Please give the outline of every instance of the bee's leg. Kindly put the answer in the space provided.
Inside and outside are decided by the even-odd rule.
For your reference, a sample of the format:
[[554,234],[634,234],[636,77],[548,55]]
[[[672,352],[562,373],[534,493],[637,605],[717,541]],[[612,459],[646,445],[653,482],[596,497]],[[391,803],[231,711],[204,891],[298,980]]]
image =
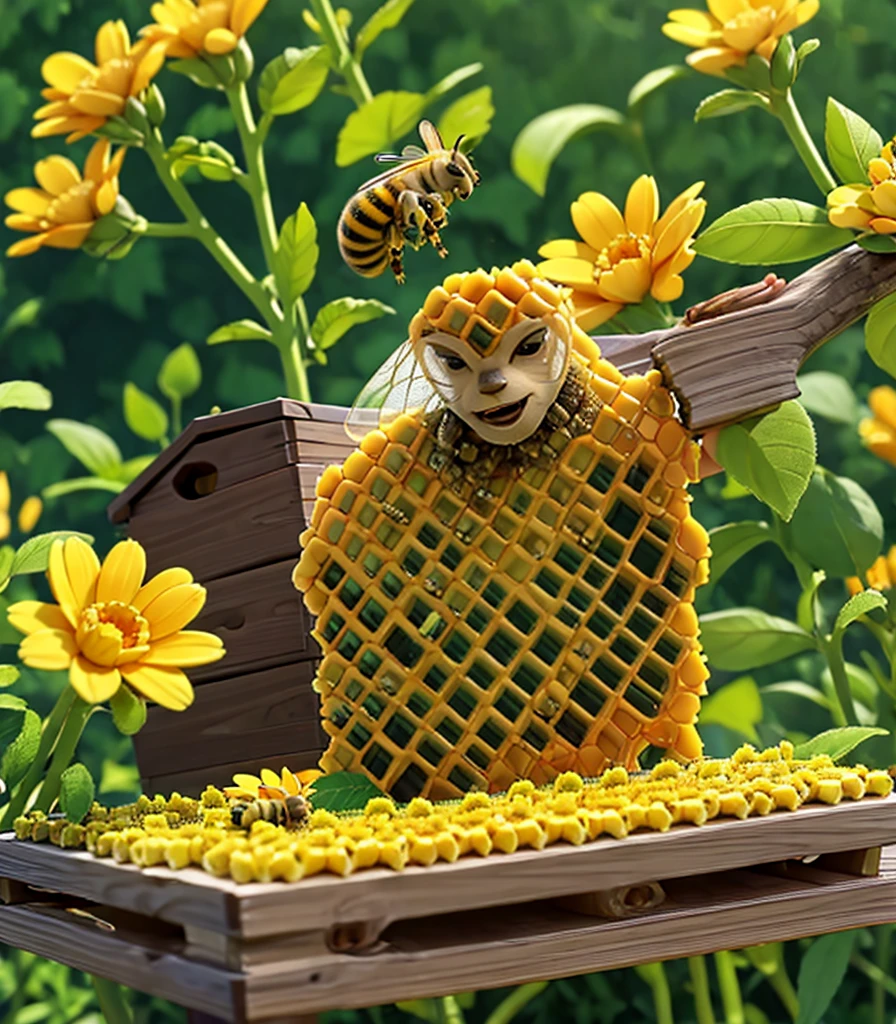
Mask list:
[[417,251],[426,241],[426,231],[424,225],[428,222],[428,218],[420,203],[419,194],[411,190],[405,190],[398,197],[399,220],[402,228],[402,232],[408,243]]
[[401,227],[397,222],[390,227],[388,240],[389,246],[390,262],[390,266],[395,278],[397,284],[403,284],[405,281],[402,258],[404,243],[404,239]]
[[442,258],[448,255],[448,251],[441,241],[438,231],[447,224],[447,212],[440,196],[436,193],[428,195],[432,208],[432,214],[425,219],[421,226],[422,237],[430,242]]

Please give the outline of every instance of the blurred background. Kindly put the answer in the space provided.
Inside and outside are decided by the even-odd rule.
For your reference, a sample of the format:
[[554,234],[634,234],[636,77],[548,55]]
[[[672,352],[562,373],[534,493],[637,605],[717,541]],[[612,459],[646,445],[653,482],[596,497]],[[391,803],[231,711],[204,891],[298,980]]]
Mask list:
[[[571,235],[569,204],[583,190],[600,190],[621,206],[631,181],[645,171],[656,175],[664,205],[696,179],[706,180],[707,224],[735,205],[768,195],[820,200],[779,124],[759,111],[694,124],[694,107],[722,84],[696,74],[674,82],[650,99],[645,108],[645,154],[608,131],[571,142],[554,165],[543,199],[512,175],[510,149],[520,129],[536,115],[568,103],[592,102],[623,110],[630,86],[654,67],[683,62],[686,50],[660,34],[670,0],[465,0],[461,4],[416,0],[398,28],[383,34],[365,57],[365,71],[374,93],[389,89],[423,90],[458,66],[481,60],[485,69],[462,89],[491,86],[496,112],[491,130],[474,154],[485,184],[467,205],[455,207],[444,240],[451,254],[441,262],[431,248],[406,255],[407,284],[398,289],[388,273],[371,282],[345,268],[335,247],[335,223],[348,196],[378,169],[370,158],[345,169],[334,165],[337,132],[355,105],[328,90],[311,107],[276,120],[265,149],[278,224],[305,200],[317,220],[321,253],[317,275],[305,300],[312,312],[337,296],[376,297],[396,308],[396,314],[355,328],[330,352],[330,365],[310,370],[314,401],[348,405],[367,378],[405,337],[406,324],[429,288],[449,272],[534,257],[542,241]],[[123,387],[128,381],[163,401],[154,382],[165,355],[186,341],[197,349],[203,385],[186,403],[183,419],[270,399],[284,392],[276,351],[262,342],[205,346],[215,327],[253,312],[196,242],[144,239],[120,262],[99,262],[81,254],[45,249],[30,257],[0,263],[0,379],[33,378],[55,396],[51,415],[95,424],[117,441],[125,459],[152,453],[154,447],[128,430],[123,415]],[[56,49],[92,54],[95,30],[107,18],[124,18],[132,32],[150,19],[145,0],[0,0],[0,192],[32,182],[32,164],[65,144],[29,138],[32,111],[40,104],[41,60]],[[872,122],[886,139],[896,130],[895,5],[891,0],[822,0],[820,13],[797,37],[822,40],[800,77],[798,97],[809,128],[821,143],[825,99],[829,92]],[[715,708],[703,732],[709,754],[728,754],[746,738],[767,743],[814,734],[833,724],[817,655],[759,670]],[[806,370],[831,370],[848,381],[856,401],[814,416],[821,465],[858,481],[875,499],[887,524],[887,547],[896,537],[892,468],[862,449],[856,429],[869,389],[885,379],[864,353],[861,328],[853,328],[814,356]],[[98,1021],[92,991],[76,973],[0,947],[0,1022],[13,1024]],[[523,1012],[523,1021],[652,1021],[651,991],[633,971],[554,983]],[[25,497],[84,471],[45,428],[43,413],[7,411],[0,421],[0,467],[9,473],[13,513]],[[748,604],[791,619],[799,591],[790,566],[773,545],[765,545],[699,596],[701,611]],[[167,100],[166,139],[184,132],[238,149],[224,97],[164,70],[156,80]],[[232,187],[197,179],[193,191],[208,218],[256,273],[263,263],[247,195]],[[131,744],[96,716],[82,744],[82,758],[101,782],[101,800],[120,801],[137,792]],[[78,491],[47,498],[39,529],[78,529],[94,535],[100,553],[114,540],[104,515],[109,492]],[[296,2],[272,0],[248,36],[260,68],[286,46],[315,43]],[[707,527],[766,515],[765,507],[731,487],[722,474],[695,489],[695,515]],[[179,220],[142,152],[129,152],[120,188],[139,213],[152,220]],[[677,310],[763,273],[698,259],[685,275],[685,294]],[[867,979],[849,974],[826,1020],[868,1021]],[[786,1019],[780,1004],[755,970],[741,980],[755,1013],[749,1024]],[[42,713],[52,705],[62,680],[27,669],[19,691]],[[137,1016],[144,1021],[183,1020],[183,1011],[140,997]],[[365,1013],[333,1013],[328,1021],[397,1021],[402,1012],[386,1008]],[[671,976],[678,1021],[693,1015],[683,972]],[[885,765],[895,760],[892,737],[862,748],[863,759]],[[483,992],[466,1019],[484,1021],[500,996]],[[356,27],[375,9],[377,0],[349,0]],[[890,702],[869,709],[885,728],[894,724]],[[715,692],[735,677],[716,672],[709,685]],[[79,164],[90,141],[66,149]],[[436,116],[460,94],[454,92],[429,114]],[[3,229],[3,248],[21,236]],[[16,639],[0,624],[0,644]],[[803,267],[777,268],[789,279]],[[14,651],[0,648],[0,661],[12,660]]]

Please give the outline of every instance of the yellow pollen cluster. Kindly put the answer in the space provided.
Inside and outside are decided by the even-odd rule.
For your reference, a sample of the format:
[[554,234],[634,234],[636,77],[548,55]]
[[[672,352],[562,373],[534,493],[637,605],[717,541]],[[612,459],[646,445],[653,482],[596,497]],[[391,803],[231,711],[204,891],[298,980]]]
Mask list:
[[362,812],[336,814],[322,809],[314,810],[301,829],[289,829],[261,819],[246,830],[232,826],[227,801],[221,792],[209,786],[199,801],[173,794],[169,799],[141,797],[135,804],[110,810],[95,804],[84,825],[49,819],[38,811],[18,818],[14,824],[17,838],[51,842],[63,847],[85,847],[95,855],[142,867],[165,865],[174,870],[192,865],[239,882],[293,881],[324,872],[342,876],[376,866],[400,870],[410,863],[427,867],[439,861],[452,862],[465,855],[509,854],[523,847],[538,850],[559,842],[580,845],[606,835],[619,839],[640,828],[663,832],[682,822],[700,826],[717,817],[743,819],[780,810],[794,811],[804,803],[829,803],[891,794],[893,782],[887,771],[836,765],[827,755],[796,761],[790,742],[761,751],[745,744],[728,759],[695,761],[685,766],[666,759],[649,771],[631,775],[622,767],[612,767],[595,779],[585,780],[572,771],[560,774],[551,786],[538,788],[529,780],[516,781],[502,794],[468,793],[461,800],[437,804],[419,796],[402,808],[387,797],[372,798]]

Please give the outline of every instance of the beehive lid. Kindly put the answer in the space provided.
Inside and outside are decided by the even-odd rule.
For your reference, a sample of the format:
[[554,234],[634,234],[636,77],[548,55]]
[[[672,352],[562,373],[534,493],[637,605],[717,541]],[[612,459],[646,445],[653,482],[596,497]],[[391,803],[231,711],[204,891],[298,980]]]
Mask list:
[[330,423],[343,423],[346,411],[343,407],[301,402],[285,398],[279,398],[226,412],[198,417],[190,422],[176,439],[107,506],[107,516],[113,524],[126,523],[131,516],[134,504],[155,485],[159,478],[197,442],[246,428],[281,419],[314,421]]

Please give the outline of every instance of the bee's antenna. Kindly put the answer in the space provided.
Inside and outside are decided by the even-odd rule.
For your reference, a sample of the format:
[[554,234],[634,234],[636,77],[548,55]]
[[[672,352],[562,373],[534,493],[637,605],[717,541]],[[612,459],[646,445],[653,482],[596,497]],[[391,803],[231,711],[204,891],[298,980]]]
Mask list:
[[466,136],[462,134],[463,135],[458,136],[452,151],[452,158],[456,157],[461,143]]

